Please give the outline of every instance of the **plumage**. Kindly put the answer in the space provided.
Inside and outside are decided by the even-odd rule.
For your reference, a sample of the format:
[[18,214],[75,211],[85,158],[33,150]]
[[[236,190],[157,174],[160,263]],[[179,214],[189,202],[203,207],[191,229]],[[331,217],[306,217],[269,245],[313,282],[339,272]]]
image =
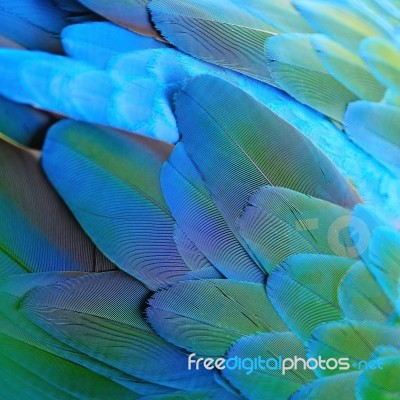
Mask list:
[[[363,399],[371,400],[379,396],[388,400],[397,399],[400,388],[397,378],[399,371],[399,357],[388,357],[382,359],[382,370],[379,370],[364,371],[357,383],[357,391]],[[384,370],[388,371],[384,373],[381,371]]]
[[[266,42],[265,51],[268,62],[268,68],[275,83],[282,89],[301,102],[337,121],[342,122],[344,112],[348,103],[355,101],[359,98],[326,71],[314,51],[312,43],[313,34],[284,34],[273,37]],[[320,87],[324,88],[323,92]]]
[[357,371],[355,372],[335,375],[318,379],[304,386],[295,393],[292,397],[293,400],[317,400],[321,399],[332,400],[339,398],[345,398],[349,400],[355,400],[355,385],[361,373]]
[[[287,399],[303,385],[316,378],[314,374],[311,370],[300,371],[289,370],[283,377],[281,369],[276,367],[272,361],[269,368],[265,367],[266,370],[256,369],[252,374],[248,374],[246,369],[228,369],[224,370],[224,374],[230,382],[240,390],[246,398],[253,400],[258,400],[265,399],[265,396],[272,397],[280,400]],[[264,360],[275,358],[279,355],[282,359],[296,356],[306,358],[306,349],[298,338],[290,332],[283,332],[281,333],[265,333],[252,336],[248,336],[241,339],[234,344],[228,353],[229,358],[239,357],[243,360],[248,359],[251,361],[260,357]]]
[[[66,343],[92,357],[134,376],[169,387],[181,389],[193,389],[197,387],[213,387],[212,375],[205,370],[184,372],[187,359],[183,352],[159,338],[146,323],[141,312],[141,306],[149,293],[147,288],[142,284],[129,277],[122,279],[117,276],[112,277],[105,274],[100,274],[74,279],[67,283],[36,289],[30,292],[21,305],[22,311],[29,319],[62,342]],[[77,302],[71,292],[84,300]],[[159,357],[165,361],[169,360],[170,365],[159,362]],[[116,298],[113,293],[115,288],[120,296]],[[129,363],[130,359],[135,359],[137,363]]]
[[[275,33],[276,29],[253,15],[233,1],[216,4],[209,0],[202,1],[201,6],[192,0],[188,1],[176,0],[166,2],[161,0],[153,0],[148,4],[151,15],[156,27],[161,33],[165,39],[185,52],[206,61],[209,61],[265,81],[270,81],[263,52],[265,39]],[[196,39],[189,37],[185,32],[195,32]]]
[[[309,354],[314,357],[321,356],[325,359],[334,358],[337,360],[343,357],[349,358],[350,367],[347,371],[352,371],[357,370],[357,364],[352,365],[361,361],[370,360],[377,346],[392,346],[398,349],[400,345],[398,338],[398,328],[383,325],[369,321],[357,322],[348,321],[344,322],[334,322],[323,325],[315,329],[308,344]],[[315,371],[320,376],[330,376],[336,374],[337,370],[322,369],[320,368]]]
[[75,24],[67,26],[62,32],[62,44],[66,53],[71,57],[93,63],[100,68],[106,67],[108,63],[114,56],[129,52],[148,49],[164,48],[168,45],[149,37],[142,36],[138,34],[136,35],[123,28],[108,22],[89,22],[87,23]]
[[0,334],[1,398],[8,400],[94,400],[99,399],[182,400],[311,399],[382,400],[399,398],[398,372],[400,367],[399,294],[400,223],[398,154],[400,89],[398,79],[400,5],[397,0],[228,0],[223,2],[168,0],[123,0],[111,3],[103,0],[19,0],[8,4],[0,2],[0,134]]
[[[181,276],[187,273],[189,269],[180,257],[173,239],[174,220],[163,198],[159,184],[159,176],[161,165],[169,155],[171,148],[168,144],[124,133],[65,120],[52,127],[47,138],[43,154],[43,166],[48,177],[83,227],[100,249],[122,269],[133,275],[153,289],[175,281]],[[113,158],[108,157],[109,151],[113,151],[117,156]]]
[[46,179],[40,167],[40,162],[36,152],[15,146],[4,140],[0,139],[0,212],[1,216],[0,233],[0,240],[1,276],[22,272],[67,271],[97,271],[114,269],[116,267],[99,252],[77,223],[67,208],[57,195],[53,188]]
[[31,49],[42,50],[59,53],[63,50],[60,41],[60,34],[63,28],[68,25],[71,21],[81,21],[93,19],[93,16],[88,10],[81,6],[74,0],[37,0],[33,1],[25,0],[16,0],[11,2],[5,1],[0,1],[0,16],[1,20],[0,33],[20,46]]
[[[186,234],[204,255],[220,272],[230,279],[234,279],[261,282],[264,278],[259,266],[248,254],[246,250],[232,232],[215,204],[199,173],[187,154],[182,142],[175,147],[168,161],[164,164],[161,174],[161,184],[166,201],[177,223]],[[198,228],[201,223],[201,229]]]
[[[147,311],[147,316],[152,326],[162,337],[178,346],[200,355],[206,355],[215,357],[224,355],[232,344],[241,337],[260,332],[278,332],[287,331],[287,327],[276,312],[266,296],[264,288],[262,284],[228,281],[230,280],[208,280],[206,281],[192,281],[178,283],[171,287],[158,292],[150,299]],[[216,303],[221,305],[217,311],[211,305]]]
[[43,143],[46,131],[54,120],[50,116],[40,111],[25,105],[15,103],[0,96],[0,133],[6,136],[10,139],[16,142],[26,146],[35,148],[40,147]]
[[337,292],[344,276],[354,263],[354,260],[336,257],[313,254],[298,254],[287,259],[272,271],[267,282],[267,293],[272,303],[291,330],[304,340],[309,338],[315,328],[327,322],[338,321],[345,318],[339,306]]
[[349,269],[343,279],[339,289],[338,298],[341,308],[345,316],[352,320],[362,320],[366,319],[374,321],[380,321],[384,323],[388,322],[395,314],[395,310],[393,302],[385,295],[381,287],[375,278],[362,262],[357,262]]
[[158,34],[150,22],[150,18],[146,8],[147,0],[126,0],[116,3],[111,3],[106,0],[79,0],[82,4],[111,21],[117,24],[125,27],[131,30],[142,34],[148,36],[158,37]]
[[273,267],[292,255],[302,253],[310,253],[331,254],[344,257],[356,257],[357,255],[349,234],[341,231],[342,225],[346,226],[350,220],[350,214],[346,209],[324,201],[284,188],[269,186],[264,186],[251,196],[238,221],[239,232],[262,265],[265,271],[270,272]]

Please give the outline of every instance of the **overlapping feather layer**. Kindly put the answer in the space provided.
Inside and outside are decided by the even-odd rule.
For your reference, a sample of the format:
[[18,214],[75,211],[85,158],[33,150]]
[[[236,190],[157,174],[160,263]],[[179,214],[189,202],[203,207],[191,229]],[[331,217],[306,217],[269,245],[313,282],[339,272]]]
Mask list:
[[[7,400],[82,399],[204,400],[209,399],[317,399],[382,400],[398,398],[400,362],[399,293],[400,234],[397,230],[399,184],[397,175],[398,161],[397,27],[399,15],[398,2],[345,0],[336,2],[232,0],[224,2],[167,0],[106,2],[101,0],[81,1],[85,6],[113,22],[82,22],[88,19],[101,19],[73,0],[39,1],[28,9],[24,0],[0,8],[0,44],[1,93],[0,106],[0,355],[2,396]],[[268,370],[188,368],[191,353],[197,358],[300,358],[349,359],[349,367]],[[331,121],[336,121],[366,152],[354,146]],[[56,34],[72,20],[79,23],[64,28],[60,42]],[[44,51],[59,52],[61,42],[66,54],[58,56]]]

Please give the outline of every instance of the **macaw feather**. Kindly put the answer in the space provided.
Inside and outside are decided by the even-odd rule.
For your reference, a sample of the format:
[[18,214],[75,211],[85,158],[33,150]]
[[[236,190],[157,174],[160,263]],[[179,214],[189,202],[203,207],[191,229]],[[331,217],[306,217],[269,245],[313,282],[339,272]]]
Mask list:
[[322,399],[327,400],[336,400],[337,398],[341,398],[351,400],[356,400],[356,395],[355,391],[356,383],[361,373],[357,371],[344,374],[339,374],[318,379],[310,383],[305,385],[291,397],[291,400],[318,400]]
[[278,264],[291,255],[302,253],[311,253],[330,254],[343,257],[357,257],[357,253],[352,243],[350,235],[346,229],[350,222],[350,214],[349,210],[331,203],[284,188],[271,186],[263,186],[251,196],[238,221],[239,231],[263,267],[265,271],[269,272]]
[[[21,305],[21,311],[24,316],[57,339],[91,357],[135,377],[176,389],[195,389],[197,385],[212,386],[213,382],[211,376],[205,370],[184,372],[187,361],[186,355],[154,334],[146,322],[142,313],[142,308],[150,292],[144,285],[129,276],[116,273],[103,273],[78,277],[63,283],[33,289],[24,298]],[[159,357],[163,359],[163,363],[159,363]],[[119,295],[115,297],[115,289]],[[167,359],[170,365],[166,364]]]
[[266,288],[268,296],[277,311],[291,330],[304,340],[310,337],[315,328],[327,322],[339,321],[345,318],[338,303],[338,290],[344,276],[355,262],[351,259],[313,254],[298,254],[287,259],[273,270],[269,276]]
[[209,0],[205,0],[200,3],[193,0],[171,0],[167,1],[159,0],[153,0],[148,5],[153,22],[164,38],[184,52],[206,61],[234,70],[267,82],[271,82],[266,66],[266,62],[263,51],[265,39],[277,33],[277,29],[271,26],[261,19],[253,15],[241,5],[237,5],[234,1],[228,1],[221,3],[216,3]]
[[327,71],[360,99],[371,101],[378,101],[382,100],[385,94],[385,87],[379,82],[375,78],[364,64],[361,58],[355,54],[341,46],[331,39],[324,35],[316,34],[311,37],[312,45],[321,63]]
[[[259,367],[255,369],[252,373],[248,373],[251,367],[249,365],[245,368],[225,369],[223,373],[234,387],[236,387],[247,399],[256,400],[263,400],[267,397],[272,397],[277,400],[286,400],[300,388],[304,384],[315,379],[314,373],[310,370],[289,370],[282,374],[282,370],[274,363],[270,364],[263,370]],[[292,332],[282,332],[278,333],[264,333],[245,337],[238,340],[230,349],[227,356],[229,358],[233,358],[237,357],[242,360],[249,359],[253,362],[259,357],[264,360],[276,359],[280,356],[284,359],[298,357],[306,358],[306,349],[298,338]]]
[[395,309],[392,301],[387,297],[382,288],[374,276],[366,266],[361,262],[357,262],[352,266],[344,277],[339,288],[338,298],[344,314],[348,319],[361,321],[366,320],[377,321],[383,323],[387,323],[393,316]]
[[172,214],[180,227],[211,263],[229,279],[233,279],[262,282],[264,277],[256,263],[250,257],[228,226],[218,209],[204,184],[200,175],[187,153],[183,144],[179,143],[175,148],[168,161],[164,164],[161,174],[161,184],[164,196]]
[[0,255],[2,262],[0,275],[5,276],[14,273],[54,271],[97,271],[115,269],[114,265],[99,252],[77,223],[71,214],[47,180],[41,169],[38,154],[32,151],[18,147],[0,139],[0,213],[2,222],[0,226]]
[[[326,360],[332,358],[338,360],[341,358],[347,358],[351,368],[346,369],[347,373],[359,370],[358,366],[361,361],[369,360],[374,353],[376,347],[384,345],[388,346],[392,346],[399,349],[400,345],[397,328],[370,321],[345,321],[341,322],[333,322],[324,324],[315,329],[310,340],[307,342],[308,354],[311,358],[320,356]],[[339,370],[333,370],[318,368],[316,372],[318,376],[329,376],[337,374]]]
[[[266,296],[263,285],[259,284],[226,280],[209,280],[203,281],[181,282],[158,292],[150,299],[147,311],[147,316],[152,326],[159,335],[176,345],[196,354],[215,357],[224,355],[235,341],[243,336],[261,332],[277,332],[288,331],[286,326],[276,312]],[[219,304],[219,308],[212,307],[215,303]]]
[[357,383],[357,393],[365,400],[373,400],[379,398],[387,400],[394,400],[397,398],[400,391],[400,385],[398,380],[398,376],[400,372],[400,357],[387,357],[379,360],[381,363],[381,368],[366,370],[362,373]]
[[78,0],[83,4],[90,9],[111,21],[128,29],[146,36],[160,37],[152,25],[146,7],[148,0],[124,0],[117,3],[112,3],[107,0]]
[[347,104],[358,99],[358,97],[326,71],[315,52],[312,46],[312,41],[313,35],[300,33],[279,35],[271,38],[266,43],[265,50],[268,61],[268,67],[271,75],[277,86],[281,88],[300,102],[341,123]]
[[128,52],[148,49],[165,48],[168,46],[162,42],[150,37],[141,36],[109,22],[89,22],[85,23],[70,25],[62,30],[62,42],[65,52],[71,57],[91,63],[100,68],[105,68],[112,57]]
[[[122,269],[144,282],[151,288],[155,289],[177,280],[190,271],[181,258],[173,240],[174,220],[164,200],[159,183],[160,168],[170,154],[171,148],[168,144],[134,135],[71,121],[62,121],[52,127],[47,137],[43,152],[43,164],[46,174],[84,229],[101,250]],[[110,158],[110,152],[115,154]]]

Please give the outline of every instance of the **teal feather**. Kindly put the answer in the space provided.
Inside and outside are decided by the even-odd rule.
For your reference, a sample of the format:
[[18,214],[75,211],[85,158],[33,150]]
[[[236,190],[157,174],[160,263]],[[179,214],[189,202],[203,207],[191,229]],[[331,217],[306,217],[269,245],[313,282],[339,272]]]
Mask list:
[[268,186],[264,186],[251,196],[238,222],[239,231],[266,271],[270,272],[272,268],[291,255],[301,253],[313,253],[330,254],[343,257],[357,257],[357,253],[346,228],[350,221],[350,212],[346,209],[331,203],[284,188]]
[[285,322],[298,337],[307,340],[311,335],[315,328],[327,322],[339,321],[345,318],[338,303],[338,289],[344,276],[354,263],[354,260],[330,256],[324,256],[316,254],[301,254],[290,257],[272,271],[267,282],[267,294],[273,305]]
[[[21,310],[25,317],[62,342],[104,363],[135,377],[176,389],[194,389],[198,387],[210,387],[214,385],[211,375],[206,370],[194,371],[185,370],[187,358],[184,353],[161,339],[151,331],[142,314],[142,308],[150,292],[144,285],[130,277],[110,273],[78,277],[62,283],[31,290],[25,297],[21,305]],[[115,297],[115,289],[120,294]],[[158,360],[163,358],[163,364]],[[170,365],[166,364],[167,359]]]
[[41,169],[37,153],[11,144],[0,139],[0,213],[1,217],[0,232],[0,252],[3,266],[0,275],[8,275],[13,273],[54,271],[98,271],[115,269],[114,265],[101,254],[82,230],[47,180]]
[[115,3],[111,3],[107,0],[80,0],[80,2],[90,9],[117,24],[144,35],[149,36],[158,37],[158,34],[155,30],[150,22],[149,16],[146,7],[148,0],[126,0],[122,2]]
[[304,386],[291,397],[291,400],[318,400],[322,399],[327,400],[334,400],[341,398],[348,400],[356,400],[356,396],[355,391],[356,383],[361,373],[357,371],[352,373],[339,374],[318,379]]
[[105,68],[110,60],[115,56],[130,52],[148,49],[165,48],[167,44],[149,37],[145,37],[129,31],[123,28],[109,22],[86,22],[88,23],[75,24],[67,26],[62,32],[62,44],[66,53],[71,57],[88,62],[100,68]]
[[17,340],[22,345],[29,346],[42,353],[47,353],[48,357],[59,358],[73,363],[88,370],[87,374],[92,373],[92,381],[96,380],[95,373],[104,381],[105,377],[110,380],[110,385],[114,386],[113,382],[124,387],[131,391],[144,394],[153,393],[161,393],[169,390],[137,379],[81,353],[76,352],[73,348],[60,342],[34,324],[20,312],[20,305],[22,300],[31,289],[38,287],[44,287],[59,283],[65,283],[69,279],[80,275],[76,273],[43,273],[37,274],[15,275],[6,279],[1,282],[1,306],[0,310],[1,326],[0,332],[3,338],[11,338]]
[[0,134],[3,134],[12,140],[26,146],[37,148],[41,146],[44,140],[45,133],[52,122],[52,118],[44,113],[38,110],[25,105],[15,103],[0,96]]
[[[334,358],[338,360],[341,358],[347,358],[350,364],[350,368],[345,370],[348,374],[352,371],[359,370],[358,365],[360,361],[368,361],[374,353],[376,347],[384,345],[387,346],[392,346],[398,349],[400,348],[400,343],[398,337],[398,328],[392,327],[369,321],[357,322],[347,321],[345,322],[334,322],[321,325],[313,332],[311,339],[307,342],[308,354],[309,357],[316,357],[320,356],[324,359]],[[324,369],[317,368],[316,373],[320,376],[328,376],[336,374],[341,371],[335,370]]]
[[177,223],[199,249],[216,268],[228,278],[235,279],[262,282],[263,275],[258,267],[250,257],[229,228],[204,184],[199,173],[188,156],[183,144],[179,143],[175,148],[168,161],[164,164],[161,174],[161,186],[167,203]]
[[[232,344],[241,337],[260,332],[277,332],[286,331],[287,327],[275,311],[265,294],[264,286],[259,284],[226,280],[208,280],[200,281],[182,282],[164,290],[157,292],[150,300],[147,315],[152,326],[158,334],[174,344],[197,354],[215,357],[224,355]],[[217,310],[212,304],[220,304]]]
[[[247,398],[253,400],[263,400],[266,398],[273,398],[277,400],[286,400],[303,385],[316,378],[311,370],[289,370],[283,375],[282,370],[273,364],[269,364],[271,368],[263,371],[259,368],[249,375],[245,368],[225,369],[223,373],[231,383],[235,387]],[[284,333],[267,333],[244,337],[236,342],[231,348],[227,355],[228,358],[233,358],[237,356],[243,360],[249,358],[254,360],[260,357],[265,360],[272,358],[278,359],[280,355],[283,359],[288,358],[301,357],[306,358],[305,349],[303,345],[294,334],[288,332]]]
[[358,262],[352,266],[344,277],[340,286],[338,296],[340,306],[346,318],[353,320],[365,320],[378,321],[382,323],[387,323],[393,316],[395,309],[392,301],[386,295],[379,284],[376,279],[366,266],[362,262]]
[[[189,82],[176,98],[176,110],[178,126],[182,134],[182,140],[186,150],[203,178],[205,184],[218,208],[231,229],[237,233],[236,222],[248,200],[248,196],[260,187],[267,184],[288,187],[310,195],[326,199],[347,206],[352,206],[358,202],[357,196],[349,185],[338,173],[327,159],[299,132],[253,98],[227,82],[213,77],[198,77]],[[232,99],[229,104],[221,107],[227,97]],[[239,107],[247,112],[238,114],[234,111]],[[223,167],[216,170],[215,165]],[[290,146],[295,142],[296,146]]]
[[[163,198],[159,184],[159,175],[162,164],[170,154],[171,147],[165,143],[129,134],[70,121],[62,121],[51,129],[46,140],[43,153],[43,166],[48,177],[85,230],[100,249],[122,269],[144,282],[151,288],[155,289],[180,279],[190,270],[181,259],[173,239],[174,220]],[[110,158],[110,152],[115,154]]]

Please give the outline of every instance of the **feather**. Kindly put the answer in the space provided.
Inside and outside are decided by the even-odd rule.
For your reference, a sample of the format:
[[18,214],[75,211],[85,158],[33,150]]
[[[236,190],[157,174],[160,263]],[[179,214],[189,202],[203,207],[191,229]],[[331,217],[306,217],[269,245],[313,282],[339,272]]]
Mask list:
[[159,176],[161,165],[169,155],[171,147],[164,143],[133,135],[69,121],[62,121],[51,129],[46,140],[43,152],[43,166],[48,177],[80,223],[103,252],[121,268],[154,289],[179,279],[189,271],[179,254],[173,239],[174,221],[164,200],[159,185]]
[[193,0],[188,1],[176,0],[165,1],[161,0],[153,0],[148,5],[153,22],[164,38],[184,52],[206,61],[214,63],[240,72],[264,81],[271,82],[266,67],[266,62],[263,52],[265,39],[278,30],[270,26],[261,19],[252,15],[246,9],[232,1],[228,1],[221,3],[216,3],[209,0],[205,0],[199,3]]
[[[240,368],[226,368],[223,373],[231,383],[235,387],[247,398],[251,400],[264,400],[271,397],[275,400],[286,400],[304,384],[316,378],[311,370],[287,370],[283,376],[282,366],[279,365],[279,357],[283,359],[289,358],[294,359],[294,357],[306,358],[306,351],[303,345],[294,334],[287,332],[282,333],[265,333],[251,336],[247,336],[237,341],[228,352],[227,359],[233,359],[237,358],[245,365]],[[255,362],[259,357],[269,363],[263,369],[261,364],[256,368]],[[254,370],[251,374],[251,365],[253,365]],[[243,362],[248,359],[250,362]]]
[[360,14],[356,9],[337,2],[322,1],[317,3],[309,0],[293,0],[294,6],[313,28],[320,32],[325,34],[340,44],[354,53],[357,53],[361,40],[367,36],[380,36],[385,34],[384,30],[380,29],[379,25],[365,15]]
[[291,257],[273,270],[269,276],[267,283],[267,294],[273,305],[279,314],[294,333],[304,340],[310,336],[314,329],[326,322],[342,320],[343,315],[338,302],[338,289],[343,278],[355,261],[350,259],[312,254],[301,254]]
[[0,211],[1,219],[0,230],[1,276],[8,275],[13,273],[51,271],[97,271],[115,269],[114,265],[101,254],[81,229],[54,190],[47,181],[41,169],[37,154],[31,151],[16,147],[5,141],[0,139]]
[[0,132],[9,138],[23,145],[33,147],[40,147],[44,141],[45,132],[52,122],[52,118],[40,111],[30,107],[12,102],[0,96]]
[[379,101],[383,99],[385,92],[385,87],[377,81],[364,64],[360,57],[346,49],[324,35],[317,34],[312,36],[311,42],[321,63],[327,71],[360,99],[371,101]]
[[318,379],[304,386],[290,398],[293,400],[318,400],[322,399],[327,400],[335,400],[338,398],[342,398],[348,400],[356,400],[355,393],[355,388],[357,380],[360,375],[360,371],[335,375],[328,377]]
[[[147,316],[152,326],[159,335],[174,344],[196,354],[205,355],[215,357],[224,355],[232,344],[238,339],[244,336],[260,332],[275,332],[288,331],[286,326],[275,311],[265,294],[264,286],[259,284],[221,280],[208,280],[204,281],[181,282],[169,288],[157,292],[149,301],[150,306],[147,310]],[[213,307],[213,304],[219,304],[218,308]]]
[[126,0],[116,3],[111,3],[107,0],[78,0],[83,4],[90,9],[115,23],[135,32],[137,32],[143,35],[155,37],[159,37],[158,34],[153,27],[150,21],[146,6],[148,0]]
[[400,272],[399,268],[400,258],[400,233],[389,228],[385,227],[380,227],[374,230],[369,250],[370,263],[368,265],[375,278],[386,294],[392,301],[396,301],[399,297],[399,288]]
[[225,400],[243,400],[243,397],[230,393],[226,391],[221,388],[217,388],[211,393],[208,391],[203,390],[186,392],[175,392],[171,394],[155,395],[141,397],[140,400],[218,400],[222,398]]
[[259,268],[250,257],[229,228],[212,199],[197,170],[188,156],[182,143],[178,143],[168,161],[164,164],[161,175],[161,185],[165,199],[175,219],[180,227],[199,249],[216,268],[228,278],[233,279],[263,282],[264,277]]
[[378,227],[385,226],[385,222],[381,219],[371,207],[363,204],[357,204],[352,211],[352,216],[350,222],[349,231],[353,242],[357,252],[367,266],[370,262],[369,255],[369,247],[372,234]]
[[[121,371],[79,352],[67,345],[60,342],[34,324],[20,312],[20,303],[27,293],[32,289],[38,287],[44,287],[58,283],[64,283],[69,279],[80,275],[77,273],[34,273],[36,274],[14,275],[0,281],[0,297],[1,301],[0,314],[1,324],[0,333],[4,336],[18,340],[18,341],[43,352],[49,353],[49,356],[58,357],[68,360],[118,384],[125,387],[131,391],[143,394],[154,393],[163,393],[168,391],[168,388],[155,385],[130,376]],[[119,274],[122,278],[123,274],[118,273]]]
[[[0,92],[6,97],[12,100],[33,105],[56,112],[61,112],[57,107],[65,107],[59,96],[62,83],[69,80],[80,73],[95,69],[88,64],[64,57],[41,52],[20,50],[0,49],[1,68],[0,68],[3,78],[0,88]],[[61,91],[64,101],[66,93]]]
[[325,115],[341,123],[347,104],[358,99],[356,95],[347,89],[343,84],[327,73],[316,54],[312,46],[312,41],[313,35],[299,34],[285,34],[273,37],[267,40],[265,48],[270,73],[275,83],[297,100],[315,109]]
[[264,186],[251,196],[243,212],[238,221],[238,230],[265,270],[269,273],[273,267],[291,255],[301,253],[313,253],[330,254],[343,257],[357,257],[357,253],[352,243],[350,235],[346,229],[350,222],[350,212],[346,209],[331,203],[284,188],[268,186]]
[[206,279],[223,279],[224,277],[209,261],[200,251],[185,233],[181,230],[177,224],[175,224],[174,231],[174,241],[177,247],[179,253],[185,263],[191,270],[185,277],[183,280]]
[[293,31],[305,33],[314,31],[313,30],[297,11],[290,0],[272,0],[268,1],[258,0],[232,0],[233,3],[240,7],[245,9],[252,15],[260,19],[269,25],[276,28],[277,32],[293,32]]
[[196,246],[192,240],[181,230],[177,224],[175,224],[174,231],[174,240],[176,244],[178,250],[182,258],[188,266],[192,271],[200,270],[204,268],[210,268],[213,266],[209,261],[204,255]]
[[345,115],[344,122],[346,128],[346,132],[352,140],[367,152],[379,160],[385,163],[398,174],[400,165],[399,158],[400,153],[399,148],[400,144],[399,127],[400,108],[389,104],[381,103],[375,103],[363,101],[359,101],[349,105]]
[[381,38],[368,38],[363,40],[360,46],[360,55],[375,77],[378,80],[386,87],[399,91],[400,89],[400,85],[398,81],[398,77],[400,73],[400,69],[399,65],[400,61],[400,49],[388,40]]
[[356,262],[349,270],[344,277],[339,288],[338,299],[342,310],[346,318],[353,320],[366,320],[377,321],[383,323],[387,323],[389,319],[393,317],[394,312],[394,307],[392,303],[385,294],[376,279],[362,262]]
[[[79,15],[80,20],[90,19],[92,16],[86,14],[82,8],[76,9],[66,6],[76,3],[71,1],[62,1],[57,4],[52,0],[28,1],[30,0],[15,0],[11,2],[3,0],[0,3],[0,33],[23,47],[34,49],[60,53],[62,49],[59,37],[61,31],[71,20]],[[64,2],[64,7],[60,7]]]
[[[144,285],[130,277],[112,273],[104,273],[75,278],[67,282],[31,290],[24,299],[21,305],[21,312],[33,322],[59,340],[100,361],[119,369],[128,374],[156,383],[179,389],[192,389],[214,386],[212,376],[205,370],[191,371],[187,370],[187,359],[186,355],[154,334],[143,318],[142,308],[146,299],[150,293]],[[114,296],[117,290],[118,297]]]
[[9,38],[5,35],[0,33],[0,47],[11,48],[19,49],[23,49],[24,47],[20,44],[13,40]]
[[[370,321],[363,322],[336,322],[324,324],[319,327],[313,332],[312,337],[307,344],[309,356],[314,357],[320,356],[325,360],[332,358],[338,360],[341,358],[347,358],[351,367],[345,371],[351,372],[359,369],[360,361],[365,361],[370,359],[374,352],[376,347],[381,345],[392,346],[399,349],[400,345],[397,328],[387,326]],[[330,376],[339,372],[336,370],[322,369],[318,368],[316,372],[318,376]]]
[[79,60],[38,52],[32,52],[4,49],[0,49],[0,71],[3,75],[4,79],[0,85],[0,93],[15,101],[28,104],[63,115],[88,122],[101,124],[162,139],[171,142],[177,142],[178,136],[175,121],[168,100],[164,95],[164,87],[151,79],[139,77],[129,81],[125,79],[119,82],[111,72],[97,69],[94,65]]
[[379,398],[387,400],[397,400],[400,392],[400,386],[398,378],[400,371],[400,357],[387,357],[379,360],[381,364],[381,368],[366,370],[362,373],[357,383],[357,393],[361,396],[363,400],[374,400]]
[[[234,86],[218,78],[203,76],[191,80],[175,98],[177,122],[185,148],[201,175],[214,201],[233,232],[237,230],[236,221],[247,201],[249,195],[262,186],[267,184],[279,186],[286,186],[292,189],[346,206],[354,206],[359,200],[353,190],[333,166],[313,144],[291,125],[280,118],[271,110],[259,103],[255,99]],[[232,99],[226,104],[226,98]],[[236,113],[239,108],[242,112]]]
[[108,22],[89,22],[80,24],[68,25],[62,32],[62,43],[65,51],[71,57],[91,63],[100,68],[104,68],[108,63],[112,57],[128,52],[148,49],[165,48],[168,46],[162,42],[149,37],[145,37],[134,33]]
[[29,394],[32,398],[70,400],[102,400],[104,396],[111,397],[117,396],[118,399],[125,400],[136,399],[140,397],[133,392],[89,370],[64,359],[48,353],[9,337],[0,336],[0,356],[1,364],[12,377],[8,377],[7,381],[20,384],[13,388],[11,394]]

